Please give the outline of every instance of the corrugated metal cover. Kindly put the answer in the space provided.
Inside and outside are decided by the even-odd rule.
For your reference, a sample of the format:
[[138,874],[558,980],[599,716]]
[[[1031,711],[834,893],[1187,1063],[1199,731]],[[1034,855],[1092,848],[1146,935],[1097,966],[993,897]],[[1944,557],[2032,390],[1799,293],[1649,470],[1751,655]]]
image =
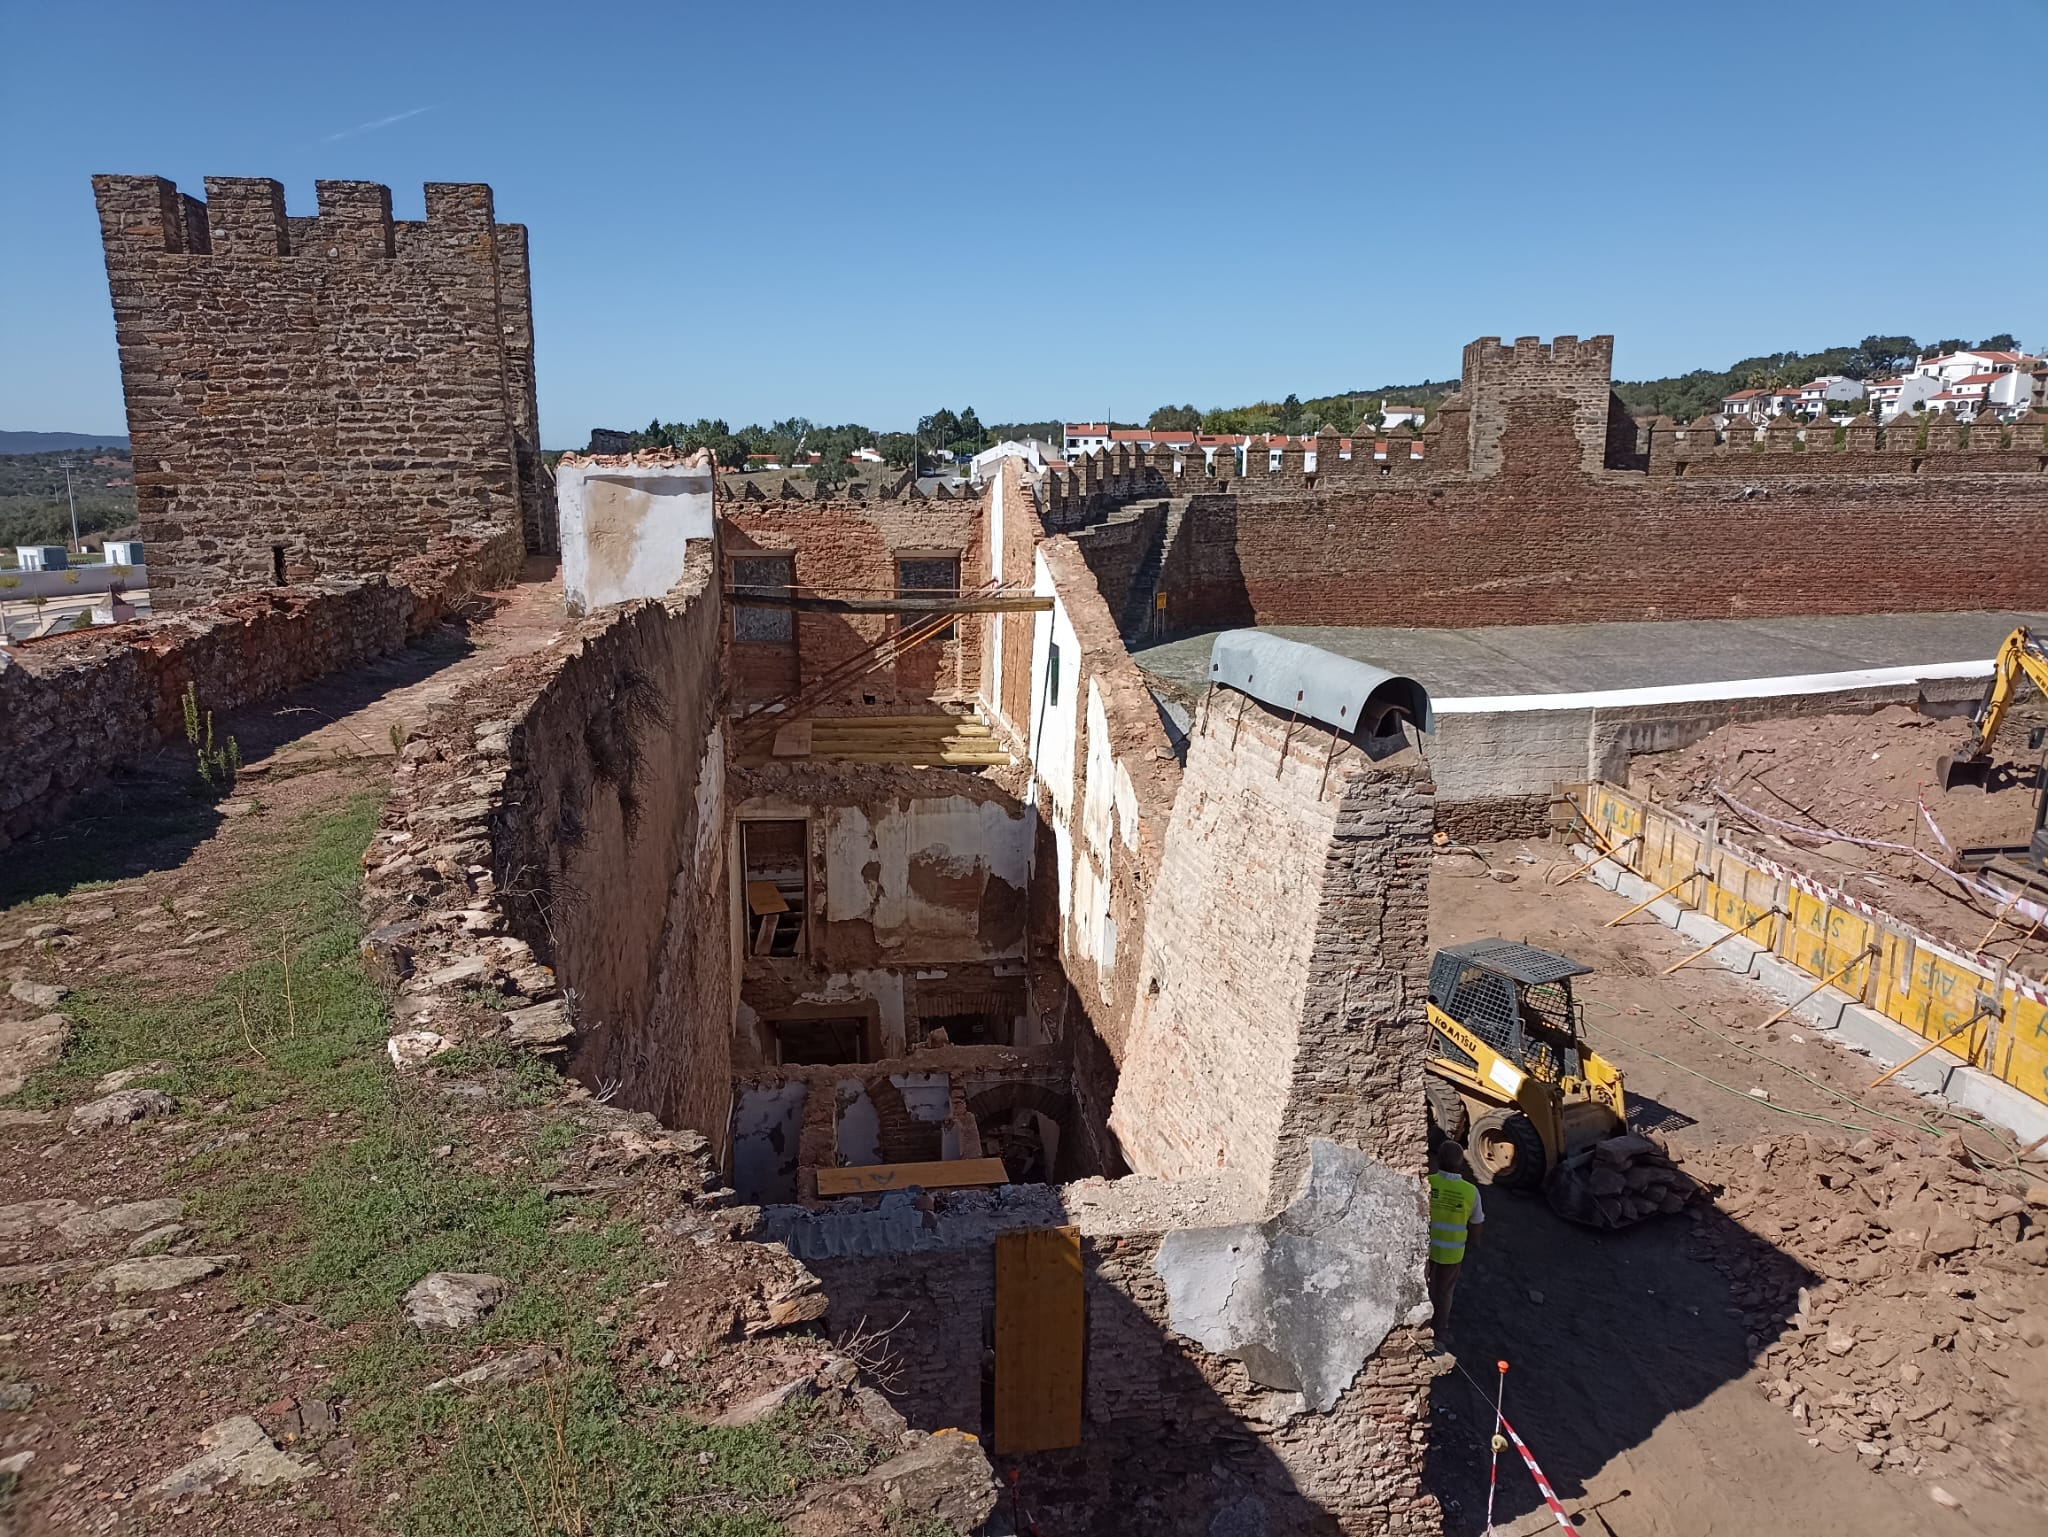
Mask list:
[[1239,690],[1282,712],[1291,712],[1346,731],[1357,730],[1363,720],[1370,726],[1388,706],[1399,709],[1422,731],[1433,732],[1433,709],[1426,689],[1418,681],[1312,646],[1255,630],[1242,628],[1217,635],[1212,648],[1210,680]]

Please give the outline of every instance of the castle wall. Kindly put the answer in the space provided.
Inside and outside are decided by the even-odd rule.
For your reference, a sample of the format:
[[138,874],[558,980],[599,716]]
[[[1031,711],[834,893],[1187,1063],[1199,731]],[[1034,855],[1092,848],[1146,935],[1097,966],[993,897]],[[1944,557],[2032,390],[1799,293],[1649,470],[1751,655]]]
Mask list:
[[[492,686],[510,713],[480,726],[502,736],[507,774],[488,850],[493,875],[512,933],[553,969],[573,1001],[577,1042],[569,1069],[588,1085],[616,1085],[615,1102],[703,1132],[721,1149],[729,1119],[731,1023],[737,995],[727,873],[724,703],[719,666],[719,602],[710,541],[695,543],[683,577],[666,597],[609,607],[543,653],[511,664]],[[493,708],[489,691],[463,701],[471,712]]]
[[0,849],[45,824],[82,792],[138,762],[155,747],[184,738],[182,698],[189,685],[201,708],[222,717],[328,675],[392,654],[455,611],[477,586],[509,580],[516,555],[503,541],[492,551],[466,541],[445,543],[384,573],[350,580],[231,595],[177,615],[59,635],[16,649],[0,672],[0,702],[5,772],[0,774]]
[[[1760,433],[1657,421],[1641,432],[1612,409],[1608,338],[1524,339],[1509,347],[1485,338],[1466,349],[1464,385],[1419,437],[1360,438],[1342,459],[1331,435],[1319,441],[1312,472],[1300,447],[1289,447],[1277,472],[1238,477],[1224,455],[1215,466],[1164,451],[1048,477],[1047,518],[1055,524],[1138,497],[1172,495],[1191,499],[1161,574],[1172,627],[1179,632],[1247,624],[1455,626],[2026,607],[2048,584],[2048,424],[2037,418],[1964,427],[1951,419],[1806,427],[1786,417]],[[1113,550],[1093,564],[1113,610],[1124,605],[1128,577]]]
[[1147,920],[1138,998],[1110,1124],[1134,1172],[1178,1179],[1236,1168],[1261,1192],[1284,1193],[1299,1174],[1309,1138],[1324,1137],[1361,1149],[1392,1168],[1420,1172],[1424,1149],[1421,1105],[1431,791],[1412,750],[1372,764],[1357,746],[1314,723],[1289,722],[1243,694],[1212,689],[1197,720]]
[[158,607],[185,606],[232,589],[381,570],[450,533],[486,539],[509,529],[534,553],[554,548],[553,495],[539,464],[525,230],[496,223],[488,186],[430,183],[425,222],[393,220],[388,189],[368,182],[320,182],[318,217],[287,217],[281,185],[265,178],[208,178],[205,203],[158,177],[102,176],[94,178],[135,460],[138,509]]

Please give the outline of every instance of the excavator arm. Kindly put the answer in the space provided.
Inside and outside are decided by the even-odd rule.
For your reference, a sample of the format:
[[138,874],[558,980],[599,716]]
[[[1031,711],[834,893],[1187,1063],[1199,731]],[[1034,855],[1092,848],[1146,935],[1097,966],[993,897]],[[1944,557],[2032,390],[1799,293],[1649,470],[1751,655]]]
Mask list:
[[2030,680],[2043,695],[2048,697],[2048,650],[2023,626],[2012,631],[1999,648],[1990,685],[1973,718],[1974,732],[1961,751],[1940,758],[1937,772],[1944,791],[1966,783],[1983,784],[1987,781],[1992,763],[1993,744],[2023,680]]

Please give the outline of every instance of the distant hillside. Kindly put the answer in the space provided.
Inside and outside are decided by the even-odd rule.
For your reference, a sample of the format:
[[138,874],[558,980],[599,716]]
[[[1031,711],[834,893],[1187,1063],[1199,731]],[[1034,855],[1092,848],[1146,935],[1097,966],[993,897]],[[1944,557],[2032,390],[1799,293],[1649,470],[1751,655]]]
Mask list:
[[[124,528],[136,522],[135,493],[130,453],[124,443],[119,446],[37,453],[14,450],[0,457],[0,547],[68,541],[74,500],[81,535]],[[79,435],[16,433],[13,438],[75,437]],[[72,493],[67,497],[64,472],[70,468]]]
[[0,431],[0,455],[38,454],[75,451],[98,448],[117,448],[125,452],[130,445],[127,435],[97,435],[62,432]]

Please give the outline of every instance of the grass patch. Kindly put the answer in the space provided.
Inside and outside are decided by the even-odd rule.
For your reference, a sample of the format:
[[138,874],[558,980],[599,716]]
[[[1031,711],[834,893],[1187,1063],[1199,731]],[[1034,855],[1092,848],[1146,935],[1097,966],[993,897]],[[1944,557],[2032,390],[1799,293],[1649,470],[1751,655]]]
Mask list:
[[[744,1430],[705,1426],[681,1411],[703,1397],[698,1383],[629,1396],[618,1380],[612,1307],[656,1273],[645,1234],[635,1225],[574,1223],[588,1208],[543,1193],[579,1134],[568,1116],[542,1119],[512,1147],[466,1132],[472,1116],[546,1104],[561,1082],[549,1064],[491,1041],[443,1055],[430,1071],[398,1075],[385,1059],[386,1001],[360,962],[360,856],[375,831],[381,797],[361,793],[335,813],[241,825],[242,867],[268,873],[233,897],[208,897],[209,919],[237,931],[251,958],[204,989],[181,992],[122,977],[86,981],[65,1003],[76,1027],[66,1058],[31,1082],[22,1100],[51,1105],[80,1098],[94,1079],[117,1068],[162,1061],[163,1072],[137,1082],[162,1087],[220,1131],[174,1167],[173,1178],[208,1245],[244,1256],[237,1282],[249,1304],[307,1306],[338,1331],[331,1390],[344,1397],[362,1478],[399,1484],[404,1498],[380,1518],[403,1534],[470,1537],[677,1533],[690,1537],[766,1537],[781,1530],[773,1515],[803,1483],[863,1467],[874,1449],[794,1407]],[[486,1270],[512,1282],[511,1294],[484,1322],[455,1340],[423,1338],[401,1319],[400,1298],[422,1276],[436,1270]],[[558,1361],[544,1379],[478,1399],[422,1389],[476,1363],[478,1347],[547,1342]],[[515,1160],[504,1172],[483,1171],[438,1149],[482,1147]],[[491,1100],[457,1099],[439,1086],[453,1075],[490,1083]],[[277,1351],[269,1334],[206,1366],[220,1368]],[[263,1131],[236,1141],[237,1121],[257,1111]]]

